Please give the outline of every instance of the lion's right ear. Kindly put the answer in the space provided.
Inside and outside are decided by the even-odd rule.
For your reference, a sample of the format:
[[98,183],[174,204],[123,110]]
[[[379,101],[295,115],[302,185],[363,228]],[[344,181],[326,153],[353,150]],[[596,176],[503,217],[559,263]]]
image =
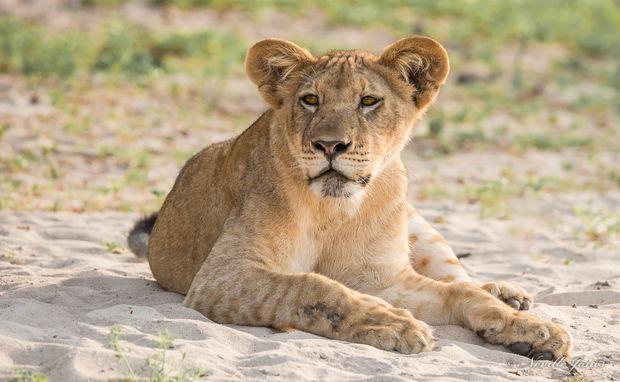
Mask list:
[[251,47],[247,54],[245,62],[246,72],[251,81],[257,85],[260,92],[266,102],[275,108],[279,107],[282,103],[282,98],[278,96],[278,88],[292,73],[315,61],[315,59],[310,52],[286,40],[280,39],[270,38],[260,41]]

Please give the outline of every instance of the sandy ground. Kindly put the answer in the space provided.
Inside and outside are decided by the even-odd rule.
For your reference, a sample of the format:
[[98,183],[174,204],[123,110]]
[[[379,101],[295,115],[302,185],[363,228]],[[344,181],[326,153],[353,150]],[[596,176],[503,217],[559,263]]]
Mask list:
[[[112,253],[101,242],[112,241],[125,245],[124,235],[137,215],[118,213],[86,214],[1,212],[0,217],[0,252],[5,254],[0,264],[0,380],[12,376],[18,367],[44,373],[52,381],[105,381],[127,378],[126,366],[116,360],[108,336],[113,325],[122,324],[121,343],[136,374],[144,367],[146,358],[156,353],[157,332],[167,329],[175,338],[175,349],[168,351],[168,364],[172,367],[198,366],[208,371],[208,380],[279,380],[284,381],[353,380],[402,381],[408,380],[483,381],[523,380],[540,381],[570,377],[565,364],[531,363],[527,358],[512,354],[501,347],[485,344],[469,330],[454,326],[435,327],[436,334],[440,339],[434,351],[416,355],[404,355],[379,350],[368,346],[332,340],[301,332],[282,333],[266,328],[215,324],[195,311],[180,306],[184,296],[162,290],[153,279],[147,265],[128,252]],[[562,323],[570,327],[575,340],[574,359],[590,363],[576,367],[585,376],[595,381],[620,379],[618,367],[620,360],[620,260],[615,249],[586,249],[577,246],[573,237],[554,227],[538,226],[534,235],[526,229],[517,230],[532,223],[522,220],[480,220],[477,208],[466,205],[418,203],[418,209],[431,220],[443,220],[437,226],[460,254],[469,253],[462,261],[478,282],[501,279],[512,280],[527,288],[537,300],[532,314]],[[569,265],[563,263],[568,254],[573,254],[574,262]],[[187,355],[180,365],[182,352]]]

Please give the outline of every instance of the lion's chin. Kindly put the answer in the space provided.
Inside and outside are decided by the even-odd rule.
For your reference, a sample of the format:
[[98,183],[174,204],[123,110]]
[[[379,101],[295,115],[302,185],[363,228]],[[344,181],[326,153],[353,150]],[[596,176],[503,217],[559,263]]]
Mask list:
[[334,170],[330,170],[310,181],[310,187],[317,196],[324,198],[333,198],[356,199],[363,194],[364,187],[351,179]]

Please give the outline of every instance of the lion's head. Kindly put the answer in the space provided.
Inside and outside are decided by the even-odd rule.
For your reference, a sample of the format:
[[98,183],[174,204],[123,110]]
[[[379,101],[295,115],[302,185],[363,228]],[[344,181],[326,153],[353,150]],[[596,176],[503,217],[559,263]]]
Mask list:
[[380,56],[357,50],[332,52],[318,58],[313,57],[308,51],[286,40],[268,39],[260,41],[249,50],[246,60],[246,70],[249,77],[258,87],[262,96],[275,112],[279,134],[285,137],[292,162],[291,171],[299,171],[311,189],[320,197],[355,198],[363,194],[365,188],[392,161],[396,158],[407,141],[414,122],[434,100],[449,71],[448,57],[444,48],[436,41],[427,37],[411,36],[400,40],[386,48]]

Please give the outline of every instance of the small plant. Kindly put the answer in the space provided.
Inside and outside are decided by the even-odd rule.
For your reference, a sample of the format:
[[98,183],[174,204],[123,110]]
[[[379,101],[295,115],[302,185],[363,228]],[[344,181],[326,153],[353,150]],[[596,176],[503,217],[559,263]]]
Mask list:
[[3,258],[8,260],[11,264],[16,265],[21,265],[25,264],[25,261],[17,256],[15,253],[6,253],[2,255]]
[[48,381],[47,377],[41,374],[38,374],[32,371],[20,368],[18,368],[14,371],[19,375],[16,377],[8,378],[7,382],[46,382]]
[[119,254],[123,253],[127,251],[127,249],[121,246],[118,242],[112,241],[102,241],[101,244],[105,247],[106,247],[107,251],[114,254]]
[[123,363],[127,369],[129,375],[126,380],[133,381],[166,382],[191,382],[206,376],[210,373],[193,365],[188,366],[184,364],[186,360],[186,353],[181,353],[181,358],[179,363],[175,365],[170,365],[167,355],[169,350],[174,349],[174,343],[175,337],[171,335],[166,328],[158,333],[157,347],[157,351],[145,360],[146,365],[140,370],[145,376],[137,375],[132,368],[129,362],[124,349],[121,346],[119,340],[122,333],[122,329],[119,325],[115,325],[111,328],[109,336],[110,340],[110,345],[115,352],[115,355],[118,361]]
[[16,258],[18,256],[14,253],[7,253],[3,254],[3,257],[8,260],[12,260]]
[[481,186],[474,188],[470,187],[466,187],[465,191],[466,195],[470,201],[479,203],[480,209],[480,216],[483,218],[497,217],[502,218],[508,218],[510,211],[510,204],[508,198],[508,181],[505,177],[498,180],[484,182]]
[[0,124],[0,138],[1,140],[4,135],[9,129],[9,125],[5,124]]
[[115,356],[118,362],[122,362],[128,370],[129,375],[128,379],[131,381],[136,381],[138,380],[126,356],[124,351],[121,346],[119,342],[120,334],[122,333],[122,329],[120,325],[114,325],[110,330],[109,337],[110,341],[110,345],[115,352]]
[[586,208],[582,208],[575,206],[573,209],[574,214],[581,219],[583,227],[576,233],[583,238],[584,245],[592,244],[596,247],[607,245],[613,237],[620,234],[620,215],[614,214],[607,214],[604,208],[594,209],[591,200]]
[[562,380],[565,382],[590,382],[591,380],[586,377],[582,375],[577,375],[573,376],[566,377]]

